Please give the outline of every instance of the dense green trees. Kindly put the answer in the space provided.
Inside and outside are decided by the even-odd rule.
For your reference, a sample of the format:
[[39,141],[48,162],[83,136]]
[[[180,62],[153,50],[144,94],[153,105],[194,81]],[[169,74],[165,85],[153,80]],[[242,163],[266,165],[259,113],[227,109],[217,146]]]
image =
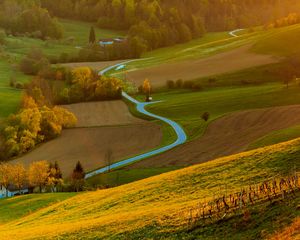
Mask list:
[[57,16],[96,22],[98,22],[99,27],[129,30],[129,38],[133,39],[132,43],[136,45],[136,49],[143,51],[145,46],[149,49],[152,49],[177,43],[185,42],[193,38],[201,36],[206,30],[211,31],[227,30],[237,28],[254,26],[268,23],[286,16],[291,12],[300,11],[300,4],[298,0],[201,0],[113,0],[109,1],[105,0],[41,0],[42,6],[48,9],[52,14]]
[[94,44],[96,41],[96,36],[95,32],[94,27],[91,27],[90,32],[89,38],[89,42],[90,44]]
[[14,35],[25,34],[32,37],[44,39],[48,37],[57,39],[62,38],[63,34],[63,30],[61,26],[56,19],[52,18],[49,13],[47,9],[41,8],[38,0],[2,0],[0,3],[0,26],[6,29],[6,31]]

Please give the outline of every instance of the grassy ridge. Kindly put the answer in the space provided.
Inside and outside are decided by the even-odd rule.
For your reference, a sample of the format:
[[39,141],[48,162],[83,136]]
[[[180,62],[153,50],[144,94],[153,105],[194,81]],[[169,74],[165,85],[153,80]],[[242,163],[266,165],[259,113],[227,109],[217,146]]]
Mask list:
[[[244,34],[238,37],[233,37],[228,34],[228,32],[213,32],[205,34],[202,38],[196,39],[184,44],[179,44],[171,47],[167,47],[148,52],[142,56],[143,60],[130,63],[126,64],[126,71],[130,71],[149,67],[154,66],[165,63],[196,59],[202,58],[213,55],[219,53],[228,51],[246,44],[250,44],[254,42],[265,33],[260,32],[256,32],[248,34]],[[117,71],[117,73],[113,70],[109,73],[117,76],[121,76],[125,73],[122,71]]]
[[[254,86],[236,87],[227,87],[208,89],[204,91],[197,92],[183,91],[173,91],[166,93],[158,93],[153,95],[154,100],[162,100],[162,102],[148,106],[147,110],[159,115],[172,119],[182,125],[186,131],[190,139],[200,136],[204,131],[209,123],[214,120],[231,112],[244,110],[296,104],[300,104],[300,95],[299,86],[293,86],[288,89],[281,84],[276,83],[270,84]],[[201,118],[202,113],[206,111],[210,113],[210,121],[206,124]]]
[[[212,226],[207,229],[190,233],[186,231],[185,220],[182,214],[191,207],[197,205],[200,200],[212,198],[214,194],[224,191],[233,192],[251,184],[263,181],[279,175],[288,175],[294,168],[299,169],[300,165],[299,159],[300,155],[300,138],[293,141],[220,159],[147,179],[116,188],[81,194],[73,198],[37,211],[27,216],[0,226],[0,238],[21,239],[25,238],[32,239],[38,238],[49,239],[59,236],[69,239],[89,239],[96,238],[127,239],[153,238],[157,236],[166,236],[170,239],[177,239],[183,236],[210,239],[222,239],[226,230],[230,239],[237,239],[232,236],[246,237],[250,239],[259,239],[256,230],[251,236],[251,228],[257,228],[257,224],[253,224],[245,231],[241,230],[238,235],[230,235],[234,222],[222,225],[223,232],[212,230],[217,226]],[[277,215],[289,214],[290,221],[295,217],[300,215],[299,211],[284,212],[282,208],[276,210],[276,206],[265,211],[264,217],[271,216],[258,228],[266,233],[271,233],[283,225],[275,222],[270,218]],[[272,224],[272,228],[267,227]]]
[[285,27],[271,30],[253,46],[253,51],[260,53],[270,54],[274,55],[283,56],[287,56],[291,55],[295,53],[299,53],[300,49],[299,48],[300,28],[300,24]]
[[20,101],[22,93],[22,91],[20,90],[14,89],[9,87],[9,82],[11,77],[13,76],[16,80],[18,82],[24,83],[24,82],[28,81],[29,77],[23,74],[18,71],[13,71],[12,66],[6,62],[2,60],[0,60],[0,121],[1,123],[1,119],[5,118],[10,114],[16,111],[18,108]]
[[67,199],[76,195],[75,193],[60,193],[56,194],[45,194],[29,195],[25,195],[8,199],[0,199],[0,225],[10,222],[18,218],[20,218],[30,214],[35,211]]
[[269,134],[261,138],[249,145],[248,149],[250,150],[262,147],[268,146],[293,139],[300,137],[300,126],[294,126],[292,127],[272,132]]
[[[47,56],[54,57],[58,57],[62,53],[75,54],[79,51],[77,47],[87,45],[91,24],[77,21],[65,20],[61,19],[60,21],[65,30],[64,39],[60,40],[51,40],[43,41],[39,39],[35,39],[26,37],[21,37],[7,36],[5,45],[3,48],[4,52],[3,57],[0,57],[0,120],[6,117],[17,110],[20,101],[21,91],[16,91],[13,89],[9,89],[9,82],[12,75],[16,80],[16,81],[21,83],[28,82],[31,77],[23,74],[16,68],[18,61],[34,47],[40,48]],[[124,36],[124,32],[101,29],[95,27],[95,30],[97,38],[107,38],[120,36]],[[74,38],[72,42],[68,41],[69,38]],[[8,63],[13,61],[13,64]],[[9,55],[10,57],[4,56]]]

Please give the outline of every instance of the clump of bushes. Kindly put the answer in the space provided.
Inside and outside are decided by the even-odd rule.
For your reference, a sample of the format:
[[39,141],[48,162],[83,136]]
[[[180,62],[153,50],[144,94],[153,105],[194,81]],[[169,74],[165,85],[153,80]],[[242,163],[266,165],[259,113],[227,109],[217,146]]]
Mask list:
[[0,30],[0,45],[4,45],[6,42],[6,33],[4,31]]
[[50,68],[50,63],[46,56],[45,56],[41,50],[37,48],[33,48],[21,61],[20,64],[20,70],[24,73],[30,75],[37,75],[39,72],[44,71]]
[[64,104],[73,103],[91,101],[96,101],[109,100],[120,99],[122,96],[122,90],[124,87],[123,81],[117,78],[111,77],[99,76],[98,73],[87,67],[82,67],[72,70],[71,72],[65,71],[63,75],[68,74],[67,78],[69,82],[69,86],[65,87],[60,93],[59,97],[55,100],[60,103],[66,103]]
[[166,83],[167,88],[170,89],[187,89],[198,90],[202,90],[203,88],[203,86],[199,83],[194,81],[188,80],[184,81],[181,79],[176,80],[178,81],[168,80]]
[[77,121],[76,117],[65,109],[57,106],[53,107],[45,105],[44,97],[41,93],[41,89],[35,88],[34,90],[36,101],[32,96],[24,95],[22,103],[22,109],[16,114],[11,115],[6,122],[6,126],[3,132],[4,142],[4,151],[7,158],[13,157],[27,152],[34,148],[37,144],[54,138],[60,135],[63,128],[75,127]]

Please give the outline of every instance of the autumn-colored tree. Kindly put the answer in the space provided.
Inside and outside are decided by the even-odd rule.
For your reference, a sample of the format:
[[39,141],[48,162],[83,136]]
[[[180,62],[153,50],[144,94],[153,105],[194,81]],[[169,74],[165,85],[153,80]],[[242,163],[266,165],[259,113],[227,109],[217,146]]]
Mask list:
[[83,97],[86,98],[88,97],[89,91],[92,86],[92,85],[94,78],[93,71],[88,67],[79,67],[81,68],[77,68],[72,71],[73,80],[73,84],[77,84],[81,89],[83,94]]
[[149,80],[147,79],[145,79],[143,83],[143,91],[146,96],[146,101],[149,101],[151,90],[151,85]]
[[27,172],[24,166],[25,165],[20,164],[16,164],[12,166],[11,173],[11,178],[12,184],[16,187],[19,192],[20,194],[21,192],[21,190],[25,185],[27,181]]
[[124,83],[120,79],[112,77],[113,78],[109,78],[102,76],[101,77],[101,78],[96,82],[95,97],[97,100],[103,100],[116,99],[121,98],[121,94]]
[[9,164],[5,163],[1,163],[0,166],[0,185],[2,185],[6,190],[6,198],[8,195],[8,188],[11,182],[12,174],[11,176],[12,170],[12,166]]
[[74,169],[71,178],[72,176],[72,182],[74,189],[74,191],[78,192],[83,189],[82,188],[84,185],[85,179],[84,181],[85,174],[84,170],[80,162],[78,161]]
[[26,94],[25,94],[22,99],[22,108],[26,109],[29,108],[36,108],[38,107],[34,99],[30,96]]
[[59,186],[63,184],[62,174],[58,164],[55,160],[55,162],[54,164],[50,163],[49,166],[49,175],[47,183],[47,185],[51,187],[51,191],[54,192],[56,192],[58,187]]
[[4,130],[4,135],[5,139],[4,144],[6,156],[11,157],[19,155],[21,153],[25,153],[34,147],[38,143],[51,139],[60,135],[63,128],[75,127],[77,120],[73,113],[70,112],[63,108],[57,107],[51,108],[45,105],[39,107],[34,99],[30,95],[24,95],[22,104],[24,108],[17,114],[10,116],[7,122],[8,126]]
[[39,192],[41,193],[43,189],[47,184],[49,175],[49,163],[46,161],[37,161],[39,162],[35,162],[30,165],[29,172],[28,176],[30,185],[34,187],[39,187]]

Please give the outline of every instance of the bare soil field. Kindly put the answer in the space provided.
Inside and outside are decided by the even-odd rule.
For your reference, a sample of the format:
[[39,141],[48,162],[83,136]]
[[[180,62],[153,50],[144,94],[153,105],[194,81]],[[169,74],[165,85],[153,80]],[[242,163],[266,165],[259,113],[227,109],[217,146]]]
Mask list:
[[99,71],[107,67],[115,65],[124,61],[126,60],[118,60],[116,61],[112,61],[94,62],[85,62],[75,63],[71,63],[59,64],[62,66],[73,68],[81,67],[85,67],[87,66],[95,70],[99,70]]
[[77,162],[80,161],[87,172],[108,165],[107,157],[108,151],[112,152],[111,160],[110,164],[139,154],[159,146],[162,140],[162,132],[159,125],[136,118],[131,115],[127,106],[122,100],[117,101],[92,102],[67,105],[63,106],[74,113],[78,119],[78,123],[77,128],[64,130],[60,137],[51,141],[41,145],[31,152],[23,156],[12,161],[12,163],[20,162],[27,166],[36,161],[45,160],[52,162],[57,161],[59,164],[65,177],[69,177]]
[[108,165],[108,162],[106,156],[110,149],[112,152],[111,163],[136,155],[143,152],[151,150],[159,145],[162,139],[162,134],[160,126],[148,122],[141,124],[136,124],[125,126],[89,128],[81,128],[64,130],[60,137],[47,143],[43,144],[28,154],[12,161],[12,163],[22,162],[26,166],[35,161],[45,160],[53,162],[57,160],[65,177],[69,177],[77,162],[80,161],[86,171],[94,170],[94,169]]
[[148,78],[151,82],[153,86],[161,86],[165,85],[167,80],[176,80],[180,79],[185,80],[191,80],[203,77],[216,75],[240,70],[252,67],[273,63],[279,60],[273,56],[257,54],[249,51],[250,46],[244,46],[237,49],[198,60],[191,60],[175,63],[169,63],[134,71],[128,72],[127,78],[132,81],[138,86],[141,85],[144,79]]
[[261,137],[273,131],[287,128],[300,123],[300,105],[294,105],[292,106],[288,106],[244,111],[230,114],[219,119],[210,124],[203,137],[199,139],[181,146],[175,149],[158,156],[142,161],[128,167],[130,168],[160,167],[171,166],[186,166],[209,161],[217,158],[242,152],[246,150],[249,144]]
[[77,127],[91,127],[102,126],[123,125],[140,123],[145,122],[141,120],[132,116],[129,111],[127,106],[121,99],[116,101],[91,102],[85,103],[81,103],[68,105],[64,105],[63,107],[74,113],[77,117],[78,121]]

